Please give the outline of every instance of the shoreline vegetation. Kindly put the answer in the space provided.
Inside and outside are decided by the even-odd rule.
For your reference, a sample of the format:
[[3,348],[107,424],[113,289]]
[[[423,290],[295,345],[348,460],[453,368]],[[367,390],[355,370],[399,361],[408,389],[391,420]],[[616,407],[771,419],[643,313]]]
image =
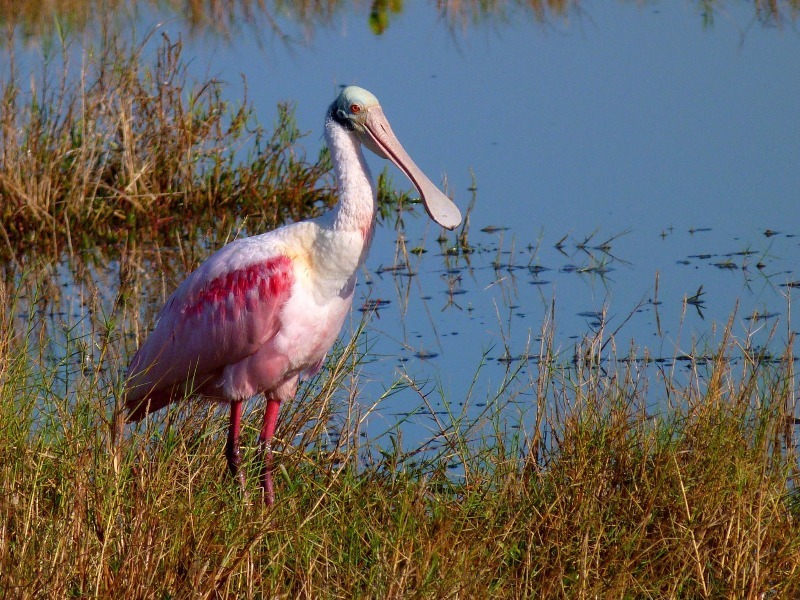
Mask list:
[[[158,415],[138,427],[121,426],[123,368],[153,310],[146,300],[172,289],[139,247],[175,246],[186,272],[197,262],[195,243],[213,226],[220,237],[314,215],[335,200],[328,156],[306,157],[289,105],[282,106],[271,134],[257,123],[246,98],[236,107],[222,101],[220,82],[188,83],[179,41],[161,37],[153,64],[144,62],[140,48],[109,38],[69,79],[66,54],[56,53],[35,81],[3,80],[0,104],[0,250],[5,274],[0,280],[0,591],[5,597],[247,598],[387,597],[800,598],[800,499],[797,484],[795,338],[787,322],[785,340],[775,331],[768,350],[732,333],[732,318],[718,347],[700,349],[677,366],[646,369],[601,332],[572,358],[556,352],[552,327],[546,324],[525,372],[515,364],[491,397],[441,398],[446,408],[424,452],[404,446],[399,425],[377,441],[362,437],[364,421],[383,400],[359,395],[359,372],[370,347],[363,323],[343,339],[320,373],[282,415],[277,434],[277,505],[264,509],[251,475],[248,500],[226,476],[222,452],[227,416],[207,403],[189,403]],[[69,302],[82,308],[78,320],[63,307],[56,262],[82,253],[85,258],[69,266],[78,283]],[[251,401],[244,434],[246,469],[257,470],[256,427],[261,405]],[[381,215],[386,219],[410,200],[380,177]],[[95,247],[119,260],[118,279],[109,281],[90,258]],[[400,388],[419,391],[420,410],[432,410],[417,382],[401,379],[388,386],[387,397]],[[510,427],[507,414],[525,412],[519,428]],[[466,420],[467,407],[486,404],[474,420]]]
[[272,134],[257,123],[246,96],[237,107],[221,99],[223,84],[215,80],[189,85],[179,43],[161,36],[153,64],[144,63],[141,52],[149,40],[131,48],[117,38],[105,40],[99,53],[85,56],[78,78],[70,79],[66,46],[60,59],[45,61],[41,75],[24,91],[13,72],[3,86],[0,107],[0,197],[0,253],[6,259],[32,250],[57,258],[65,250],[72,256],[76,250],[126,242],[128,237],[149,241],[193,237],[193,230],[211,222],[221,230],[241,226],[241,218],[252,219],[261,230],[311,215],[333,202],[332,180],[327,151],[310,160],[298,143],[301,138],[289,104],[280,105]]
[[[322,373],[306,385],[281,418],[276,442],[278,500],[273,510],[262,507],[254,477],[248,477],[248,498],[243,498],[225,472],[222,451],[227,421],[223,410],[190,401],[135,428],[122,427],[120,398],[127,329],[139,311],[120,302],[110,314],[92,310],[87,332],[68,331],[58,343],[45,334],[35,295],[47,293],[23,276],[14,287],[5,282],[0,290],[0,587],[11,597],[455,597],[555,597],[790,598],[800,593],[800,501],[795,486],[797,471],[795,409],[797,386],[791,337],[783,356],[755,350],[726,330],[720,346],[679,369],[660,369],[651,377],[637,360],[609,349],[601,359],[567,360],[553,351],[553,331],[547,325],[530,359],[530,374],[513,367],[492,396],[447,400],[425,452],[404,447],[399,426],[377,441],[361,436],[362,425],[383,400],[360,398],[358,372],[369,346],[362,327],[338,346]],[[245,466],[252,474],[258,467],[256,443],[261,403],[251,402],[245,420]],[[405,387],[417,391],[417,382],[398,379],[385,396]],[[509,428],[508,415],[526,411],[522,428]],[[466,420],[468,406],[486,403],[475,420]],[[420,391],[420,411],[433,400]],[[601,347],[603,339],[586,340],[586,348]]]

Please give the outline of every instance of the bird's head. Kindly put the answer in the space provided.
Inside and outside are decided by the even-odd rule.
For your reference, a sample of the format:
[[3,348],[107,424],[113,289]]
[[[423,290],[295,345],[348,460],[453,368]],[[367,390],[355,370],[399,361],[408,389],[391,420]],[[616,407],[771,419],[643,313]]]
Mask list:
[[395,136],[376,97],[365,89],[355,86],[347,86],[341,92],[329,109],[329,117],[342,126],[353,132],[361,143],[377,155],[393,162],[410,180],[419,192],[427,212],[432,219],[447,229],[453,229],[461,223],[461,214],[456,205],[430,181],[411,159]]
[[371,112],[378,111],[383,112],[377,99],[371,92],[356,86],[346,86],[330,107],[330,116],[337,122],[356,134],[360,142],[381,158],[389,158],[373,140],[372,136],[367,133],[366,124]]

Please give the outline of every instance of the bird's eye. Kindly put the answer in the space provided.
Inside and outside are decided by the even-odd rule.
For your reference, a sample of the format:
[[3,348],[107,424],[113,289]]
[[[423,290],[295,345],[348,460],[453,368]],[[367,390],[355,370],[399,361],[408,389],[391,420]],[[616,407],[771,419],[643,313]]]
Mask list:
[[358,104],[352,104],[350,107],[350,112],[354,114],[356,114],[360,112],[362,107]]

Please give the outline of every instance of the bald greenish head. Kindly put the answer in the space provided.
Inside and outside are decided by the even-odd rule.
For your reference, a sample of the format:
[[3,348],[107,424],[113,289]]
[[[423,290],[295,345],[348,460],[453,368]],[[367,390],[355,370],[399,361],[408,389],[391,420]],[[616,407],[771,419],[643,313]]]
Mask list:
[[447,229],[453,229],[461,223],[461,214],[456,205],[430,181],[428,177],[417,167],[395,136],[376,97],[365,89],[355,86],[346,86],[329,109],[329,117],[355,134],[359,141],[377,155],[391,161],[405,174],[418,190],[427,212],[432,219]]

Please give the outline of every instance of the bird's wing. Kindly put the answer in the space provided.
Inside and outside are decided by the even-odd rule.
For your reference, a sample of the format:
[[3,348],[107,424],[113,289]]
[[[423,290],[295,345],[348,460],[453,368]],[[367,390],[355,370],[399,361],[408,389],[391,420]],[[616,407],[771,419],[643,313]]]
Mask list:
[[231,243],[219,250],[187,277],[169,299],[159,315],[157,325],[130,362],[127,386],[128,390],[127,401],[129,408],[135,407],[145,396],[184,381],[202,383],[202,378],[253,353],[275,335],[279,326],[278,313],[290,295],[294,280],[293,260],[281,248],[281,244],[253,243],[254,238],[246,238]]

